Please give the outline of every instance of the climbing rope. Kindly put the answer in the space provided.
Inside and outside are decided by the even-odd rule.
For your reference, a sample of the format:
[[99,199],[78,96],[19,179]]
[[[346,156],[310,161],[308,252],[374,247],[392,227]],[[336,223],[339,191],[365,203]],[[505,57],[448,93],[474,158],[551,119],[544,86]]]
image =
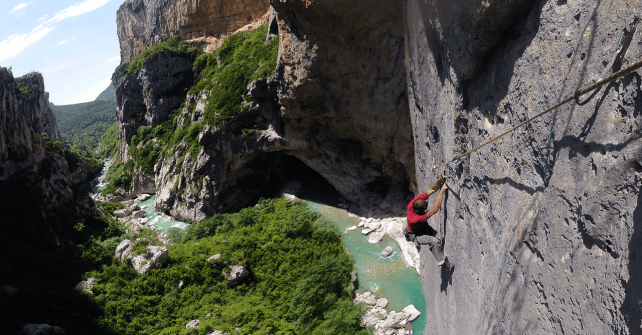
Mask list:
[[607,77],[583,88],[578,90],[553,106],[507,130],[495,137],[457,156],[451,160],[436,167],[433,167],[432,171],[436,170],[460,159],[472,153],[493,142],[524,125],[544,115],[569,102],[578,99],[580,96],[585,94],[630,73],[639,68],[642,67],[642,60],[640,60],[623,69],[614,73]]

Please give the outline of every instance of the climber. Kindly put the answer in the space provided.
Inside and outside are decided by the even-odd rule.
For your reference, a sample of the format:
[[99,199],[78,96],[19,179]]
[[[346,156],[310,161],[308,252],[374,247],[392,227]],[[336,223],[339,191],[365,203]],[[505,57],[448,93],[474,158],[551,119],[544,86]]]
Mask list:
[[[445,181],[446,177],[443,172],[432,187],[426,192],[419,195],[410,201],[407,207],[407,239],[414,239],[413,235],[417,237],[418,244],[429,244],[438,265],[445,265],[445,260],[441,240],[435,237],[437,231],[428,224],[427,219],[437,213],[442,203],[443,194],[447,188]],[[428,204],[426,199],[435,192],[439,191],[436,202],[431,209],[427,211]]]

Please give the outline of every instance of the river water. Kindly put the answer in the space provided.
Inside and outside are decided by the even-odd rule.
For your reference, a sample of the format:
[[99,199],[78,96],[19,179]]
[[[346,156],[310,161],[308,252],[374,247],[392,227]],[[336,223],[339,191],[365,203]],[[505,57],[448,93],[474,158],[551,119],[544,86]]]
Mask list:
[[[380,243],[374,244],[369,243],[367,236],[362,235],[359,228],[358,230],[348,231],[342,235],[344,243],[355,263],[358,281],[357,292],[374,291],[377,298],[386,297],[389,301],[388,310],[399,311],[412,303],[422,314],[419,318],[412,323],[414,334],[423,335],[425,326],[426,304],[419,276],[414,268],[406,266],[401,256],[401,251],[396,242],[386,235]],[[347,211],[336,207],[325,205],[310,201],[305,201],[312,210],[323,215],[336,224],[342,232],[348,227],[358,225],[359,217],[350,217]],[[386,246],[391,246],[394,252],[391,257],[383,258],[380,254]]]
[[144,201],[140,201],[136,200],[135,203],[142,207],[144,206],[148,206],[145,217],[150,219],[144,224],[158,229],[166,233],[173,228],[178,228],[184,230],[190,225],[188,223],[173,220],[169,217],[164,216],[158,213],[153,210],[153,204],[155,199],[155,195],[152,195],[150,198]]
[[[401,251],[396,242],[386,235],[380,243],[373,244],[369,243],[367,236],[362,235],[360,230],[346,231],[346,228],[357,225],[359,221],[358,217],[350,216],[346,210],[333,206],[309,200],[303,200],[311,210],[320,214],[336,224],[340,231],[344,232],[342,236],[343,241],[355,264],[358,281],[357,292],[373,291],[377,298],[386,297],[389,301],[387,309],[398,311],[411,304],[415,306],[422,314],[419,318],[412,323],[414,334],[423,335],[425,326],[426,305],[419,277],[415,269],[407,266],[401,256]],[[142,201],[134,201],[140,206],[148,206],[145,217],[150,219],[145,224],[167,233],[171,228],[187,229],[189,224],[171,219],[153,211],[154,194],[149,199]],[[386,246],[391,246],[395,252],[390,256],[384,259],[380,254]],[[112,162],[107,160],[103,172],[99,178],[99,183],[103,182],[107,170]],[[104,184],[98,184],[98,193],[104,188]]]

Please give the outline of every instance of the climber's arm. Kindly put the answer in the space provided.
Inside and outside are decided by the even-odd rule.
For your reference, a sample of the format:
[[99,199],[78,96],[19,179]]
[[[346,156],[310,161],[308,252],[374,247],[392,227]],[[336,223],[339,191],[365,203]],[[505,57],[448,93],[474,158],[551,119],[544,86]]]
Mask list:
[[432,187],[426,192],[427,196],[428,197],[439,190],[442,186],[446,178],[446,176],[442,173],[439,177],[438,179]]
[[446,184],[443,184],[439,193],[436,201],[432,208],[426,213],[426,214],[428,218],[432,216],[437,213],[440,208],[442,201],[444,191],[445,192],[447,188]]

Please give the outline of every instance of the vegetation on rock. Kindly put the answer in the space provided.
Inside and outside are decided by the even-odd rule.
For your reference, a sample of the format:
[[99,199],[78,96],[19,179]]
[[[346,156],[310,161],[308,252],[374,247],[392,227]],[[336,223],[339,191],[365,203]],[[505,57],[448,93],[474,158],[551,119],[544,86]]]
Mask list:
[[[166,266],[148,271],[145,275],[138,275],[127,263],[113,262],[84,276],[98,278],[91,299],[105,311],[97,321],[101,328],[119,334],[205,334],[215,329],[237,333],[234,328],[239,327],[241,334],[367,334],[372,331],[360,327],[364,306],[352,304],[352,262],[344,249],[341,239],[331,223],[311,211],[302,203],[293,203],[281,198],[274,200],[261,200],[257,206],[244,209],[237,213],[216,215],[199,224],[192,224],[181,237],[182,243],[169,247],[169,259]],[[241,264],[250,270],[250,276],[234,288],[228,288],[223,274],[230,266]],[[192,319],[200,319],[199,330],[186,329],[185,325]],[[213,254],[222,254],[219,260],[207,261]],[[177,287],[181,280],[186,286]]]
[[97,155],[102,158],[109,157],[115,158],[119,153],[120,149],[119,132],[118,122],[113,122],[107,129],[103,134],[100,139],[100,143],[98,147]]
[[105,158],[97,152],[101,138],[106,132],[116,121],[116,103],[113,101],[94,101],[80,104],[55,106],[52,103],[51,108],[55,116],[59,131],[65,142],[77,151],[83,156],[97,158]]
[[279,41],[277,37],[268,43],[264,43],[268,30],[267,25],[263,25],[252,32],[236,34],[229,37],[220,48],[210,54],[203,54],[197,57],[193,70],[198,76],[198,80],[189,92],[194,94],[206,91],[211,91],[204,115],[205,122],[211,125],[217,124],[240,111],[247,85],[258,78],[267,78],[272,76],[276,68]]
[[31,97],[31,93],[28,87],[23,85],[18,84],[17,87],[18,90],[24,95],[28,97]]
[[[170,157],[178,152],[179,156],[173,170],[179,174],[183,169],[187,175],[191,174],[196,159],[202,148],[198,143],[198,136],[203,130],[206,124],[215,125],[237,113],[241,110],[247,85],[258,78],[272,76],[275,70],[278,51],[278,38],[265,43],[268,26],[264,25],[250,32],[235,34],[227,39],[220,48],[210,54],[204,53],[175,37],[165,42],[156,44],[135,58],[129,65],[128,74],[141,70],[143,63],[164,50],[168,50],[177,54],[187,54],[195,58],[193,70],[198,79],[189,90],[190,94],[197,95],[205,91],[209,93],[202,121],[192,122],[191,117],[196,105],[184,103],[181,107],[171,112],[167,120],[153,128],[145,126],[139,128],[137,134],[132,137],[128,151],[132,163],[124,164],[117,162],[112,166],[108,175],[109,186],[103,190],[103,194],[113,194],[119,186],[127,190],[131,185],[131,177],[134,171],[139,170],[150,176],[154,175],[154,165],[161,159]],[[118,150],[115,143],[117,139],[116,128],[110,129],[102,140],[103,146],[98,153],[114,152]],[[248,129],[243,131],[244,136],[255,136],[260,134],[259,130]],[[182,116],[184,123],[180,127],[178,121]],[[111,185],[112,180],[117,184]]]
[[144,62],[153,57],[166,50],[178,55],[187,55],[194,59],[202,51],[181,40],[179,36],[175,36],[165,42],[157,43],[134,58],[129,64],[127,71],[128,75],[140,71]]
[[134,165],[135,165],[133,160],[130,160],[126,163],[121,163],[119,159],[117,159],[111,166],[105,177],[105,181],[109,184],[101,191],[101,195],[114,194],[119,187],[125,190],[129,190],[132,186]]

